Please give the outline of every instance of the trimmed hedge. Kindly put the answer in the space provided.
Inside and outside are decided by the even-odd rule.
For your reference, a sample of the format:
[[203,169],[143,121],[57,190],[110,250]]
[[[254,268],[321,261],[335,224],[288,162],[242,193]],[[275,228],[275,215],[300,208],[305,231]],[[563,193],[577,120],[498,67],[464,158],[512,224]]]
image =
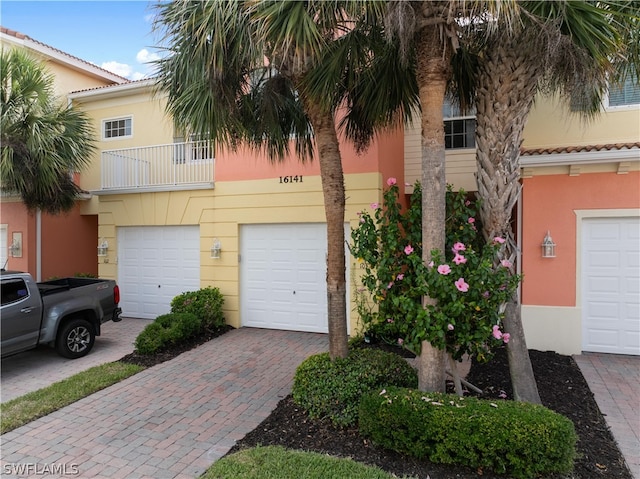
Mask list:
[[389,385],[408,387],[417,387],[417,373],[406,361],[395,354],[373,349],[356,349],[349,352],[348,358],[331,360],[328,353],[323,353],[309,357],[299,365],[295,374],[292,394],[294,402],[306,410],[312,418],[328,418],[337,426],[348,426],[356,423],[359,403],[362,394],[374,389]]
[[569,419],[542,406],[512,401],[492,401],[390,387],[366,394],[362,398],[359,411],[359,426],[361,434],[386,448],[420,458],[426,458],[435,463],[453,464],[489,469],[516,479],[526,479],[555,472],[566,473],[572,470],[577,437],[573,424]]
[[225,320],[222,307],[224,302],[224,298],[218,288],[208,287],[197,291],[185,292],[173,298],[171,302],[171,313],[191,313],[201,320],[203,329],[217,329],[225,326]]
[[164,349],[170,345],[179,343],[189,338],[198,334],[202,327],[202,323],[199,318],[192,314],[188,313],[169,313],[158,317],[150,324],[145,327],[135,340],[135,349],[138,353],[146,355],[153,354]]

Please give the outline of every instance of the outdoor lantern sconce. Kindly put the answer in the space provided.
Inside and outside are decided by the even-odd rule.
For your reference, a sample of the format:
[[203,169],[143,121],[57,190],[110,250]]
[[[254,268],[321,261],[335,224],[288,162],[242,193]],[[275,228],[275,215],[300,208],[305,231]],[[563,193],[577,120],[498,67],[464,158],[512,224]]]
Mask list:
[[553,241],[549,231],[548,231],[541,245],[542,251],[542,258],[552,258],[556,257],[555,250],[556,245]]
[[103,239],[101,243],[99,244],[97,248],[97,252],[98,256],[105,256],[107,255],[108,247],[108,243],[107,241]]
[[211,255],[210,257],[214,259],[220,259],[221,255],[221,243],[219,239],[218,238],[214,238],[213,243],[211,249]]
[[22,257],[22,232],[15,232],[12,234],[13,240],[12,238],[12,243],[9,247],[9,254],[14,258],[18,257]]

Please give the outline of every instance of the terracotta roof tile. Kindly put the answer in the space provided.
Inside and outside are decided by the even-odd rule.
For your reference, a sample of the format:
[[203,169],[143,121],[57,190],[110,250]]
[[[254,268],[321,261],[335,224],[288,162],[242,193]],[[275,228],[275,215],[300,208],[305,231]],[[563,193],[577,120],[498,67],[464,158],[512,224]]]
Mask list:
[[521,149],[521,156],[529,156],[551,154],[574,153],[583,152],[621,150],[628,149],[640,148],[640,142],[635,142],[633,143],[618,143],[595,145],[567,146],[547,148],[534,148],[530,149],[526,148]]

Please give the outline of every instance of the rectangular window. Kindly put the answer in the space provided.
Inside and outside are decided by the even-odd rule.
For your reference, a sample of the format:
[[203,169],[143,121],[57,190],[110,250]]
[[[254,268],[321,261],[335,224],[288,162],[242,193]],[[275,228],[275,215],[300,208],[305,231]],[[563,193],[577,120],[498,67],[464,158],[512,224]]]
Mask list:
[[615,107],[635,105],[640,105],[640,86],[638,83],[638,79],[633,75],[624,82],[610,85],[609,92],[609,102],[608,100],[609,107]]
[[128,137],[132,136],[132,117],[124,118],[103,121],[103,135],[105,139],[115,138]]
[[180,136],[174,136],[174,163],[181,164],[188,162],[213,160],[213,152],[211,146],[210,141],[206,140],[202,140],[200,135],[191,134],[187,136],[189,140],[185,142],[185,138]]
[[467,113],[463,116],[458,105],[457,105],[449,99],[445,99],[443,110],[445,137],[445,149],[456,149],[475,148],[475,132],[476,128],[475,109]]

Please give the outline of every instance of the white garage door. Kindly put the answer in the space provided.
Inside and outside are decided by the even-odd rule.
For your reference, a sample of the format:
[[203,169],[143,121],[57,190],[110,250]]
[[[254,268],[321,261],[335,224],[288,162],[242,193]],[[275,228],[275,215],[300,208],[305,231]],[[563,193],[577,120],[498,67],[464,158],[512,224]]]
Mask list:
[[265,225],[244,225],[241,230],[241,321],[243,326],[314,332],[327,332],[326,251],[326,224],[267,224]]
[[640,218],[628,218],[587,218],[583,220],[582,267],[583,350],[597,352],[640,355]]
[[198,226],[147,226],[143,227],[118,227],[118,281],[121,293],[121,306],[124,316],[153,319],[170,311],[170,302],[176,296],[187,291],[194,291],[200,289],[200,243]]

